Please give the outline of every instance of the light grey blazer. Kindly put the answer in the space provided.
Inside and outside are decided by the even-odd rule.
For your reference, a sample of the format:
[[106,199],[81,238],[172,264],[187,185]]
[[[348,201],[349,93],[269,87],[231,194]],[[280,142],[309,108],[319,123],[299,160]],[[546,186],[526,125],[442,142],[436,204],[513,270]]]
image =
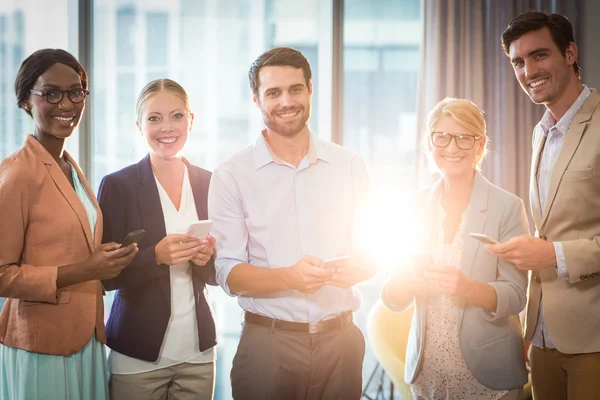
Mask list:
[[[462,353],[468,367],[478,381],[489,388],[501,390],[522,387],[528,380],[525,363],[521,324],[518,315],[524,308],[526,303],[527,273],[519,270],[512,264],[492,256],[481,243],[470,237],[469,233],[483,233],[493,239],[503,242],[515,236],[529,232],[524,204],[520,198],[492,184],[477,171],[474,179],[469,209],[466,215],[464,244],[459,268],[466,277],[491,284],[497,293],[497,309],[493,314],[464,300],[459,300],[458,315],[459,342]],[[405,381],[412,384],[418,375],[423,353],[426,326],[427,306],[427,294],[414,298],[415,306],[407,347],[405,367]],[[421,193],[422,214],[425,225],[423,235],[424,250],[433,243],[437,235],[433,219],[436,205],[443,183],[442,179]],[[413,301],[403,305],[394,305],[386,295],[391,286],[383,290],[382,301],[392,311],[401,311],[410,306]],[[406,270],[399,270],[398,276],[392,276],[386,287],[395,279],[401,279]]]

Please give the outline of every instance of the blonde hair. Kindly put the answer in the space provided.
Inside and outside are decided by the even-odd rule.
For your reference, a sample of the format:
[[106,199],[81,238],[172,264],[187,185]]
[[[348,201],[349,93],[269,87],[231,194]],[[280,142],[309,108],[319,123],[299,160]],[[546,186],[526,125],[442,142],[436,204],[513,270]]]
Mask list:
[[427,122],[427,130],[425,140],[428,141],[430,134],[434,130],[440,119],[444,116],[448,116],[452,118],[468,132],[485,138],[485,144],[482,152],[476,160],[476,167],[479,171],[482,161],[488,152],[488,145],[489,139],[487,138],[486,123],[484,118],[483,111],[472,102],[466,99],[451,98],[447,97],[435,105],[428,115]]
[[147,84],[141,91],[136,102],[136,108],[137,120],[141,122],[143,110],[145,102],[154,95],[159,93],[166,92],[170,93],[182,99],[186,109],[191,114],[191,110],[187,93],[181,85],[174,81],[169,79],[156,79]]

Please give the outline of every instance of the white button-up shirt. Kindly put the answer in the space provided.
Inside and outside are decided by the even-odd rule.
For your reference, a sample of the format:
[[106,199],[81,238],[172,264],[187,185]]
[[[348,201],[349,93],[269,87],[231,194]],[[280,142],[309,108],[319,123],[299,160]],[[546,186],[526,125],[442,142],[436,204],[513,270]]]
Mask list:
[[[231,294],[227,281],[230,272],[237,264],[248,263],[259,268],[275,268],[291,266],[307,254],[325,260],[339,256],[353,254],[357,249],[357,213],[362,212],[368,195],[369,181],[367,169],[361,157],[347,149],[311,136],[307,154],[297,167],[283,161],[273,154],[262,134],[255,143],[228,159],[214,171],[210,184],[208,204],[209,218],[213,220],[212,234],[216,239],[216,279],[226,293]],[[344,289],[332,286],[325,286],[312,294],[305,294],[295,290],[288,290],[259,298],[238,295],[238,302],[243,310],[282,320],[300,322],[314,322],[335,317],[346,311],[357,311],[361,303],[360,294],[356,288]]]

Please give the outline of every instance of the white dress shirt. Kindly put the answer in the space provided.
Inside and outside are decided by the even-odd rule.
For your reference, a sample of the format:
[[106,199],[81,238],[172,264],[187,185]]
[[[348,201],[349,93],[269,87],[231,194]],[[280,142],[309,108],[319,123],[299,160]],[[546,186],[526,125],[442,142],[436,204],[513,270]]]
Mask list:
[[[367,201],[369,182],[367,170],[362,158],[349,150],[311,135],[308,151],[297,168],[274,155],[262,134],[255,143],[228,159],[214,171],[209,190],[208,211],[213,223],[213,234],[216,239],[216,280],[227,293],[232,296],[226,279],[237,264],[248,263],[259,268],[275,268],[291,266],[307,254],[325,260],[357,251],[357,214]],[[282,320],[300,322],[313,322],[333,318],[347,311],[357,311],[361,303],[360,293],[354,287],[347,289],[331,286],[325,286],[312,294],[305,294],[295,290],[288,290],[258,298],[238,295],[238,302],[243,310]]]
[[[157,361],[151,362],[130,357],[112,350],[109,357],[109,369],[111,373],[122,374],[131,374],[147,372],[186,362],[191,363],[207,363],[215,361],[215,354],[214,347],[203,352],[199,351],[198,331],[196,318],[195,303],[191,271],[192,266],[188,262],[170,266],[171,315]],[[155,176],[164,217],[166,234],[180,234],[187,233],[189,225],[198,219],[193,193],[186,168],[184,174],[179,211],[176,209],[168,195]],[[156,293],[158,297],[164,293]]]

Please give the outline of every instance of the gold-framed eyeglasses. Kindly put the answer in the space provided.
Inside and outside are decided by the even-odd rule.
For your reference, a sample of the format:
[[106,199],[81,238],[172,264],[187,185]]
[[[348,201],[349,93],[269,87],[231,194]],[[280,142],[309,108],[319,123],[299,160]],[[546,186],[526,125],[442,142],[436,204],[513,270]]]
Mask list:
[[460,133],[456,134],[438,131],[430,132],[430,137],[432,145],[442,148],[447,147],[454,138],[456,144],[459,149],[465,150],[469,150],[473,148],[477,140],[481,138],[481,136]]
[[31,93],[38,96],[45,97],[47,102],[51,104],[56,104],[63,100],[65,92],[68,96],[68,97],[72,103],[80,103],[91,93],[87,90],[82,88],[74,88],[69,90],[51,89],[44,91],[37,90],[33,89],[30,90]]

